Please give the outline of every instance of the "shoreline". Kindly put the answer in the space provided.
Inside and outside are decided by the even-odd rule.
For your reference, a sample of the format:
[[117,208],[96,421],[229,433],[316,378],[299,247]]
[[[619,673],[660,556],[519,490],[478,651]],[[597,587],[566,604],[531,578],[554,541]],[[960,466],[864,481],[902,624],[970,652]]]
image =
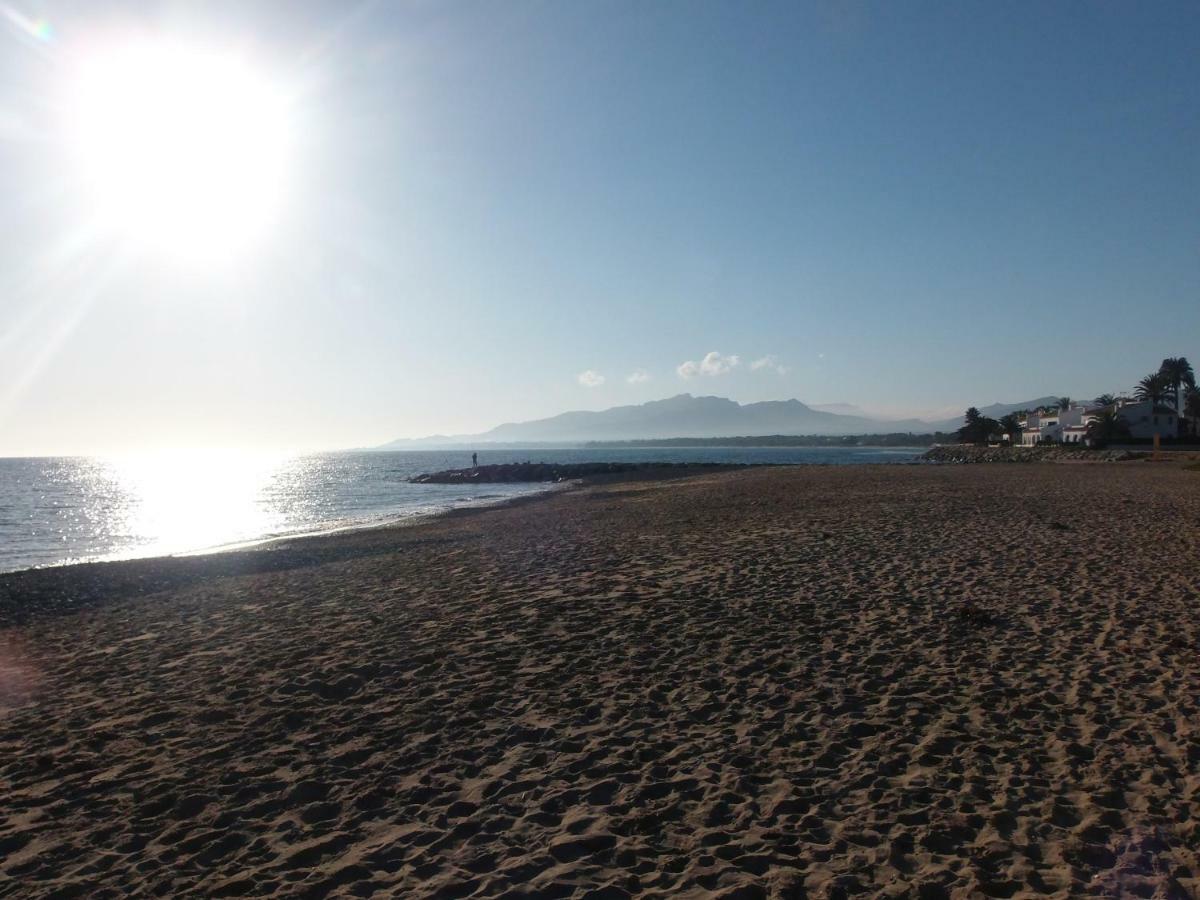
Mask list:
[[[257,533],[250,529],[212,529],[196,543],[185,540],[164,541],[161,534],[144,534],[145,543],[137,546],[106,538],[107,529],[80,529],[67,541],[59,541],[61,523],[52,512],[40,516],[31,510],[28,521],[23,513],[0,524],[0,542],[9,553],[0,553],[0,573],[150,558],[223,552],[268,542],[354,529],[380,527],[437,514],[462,506],[486,505],[492,500],[462,500],[463,493],[496,495],[500,502],[510,493],[534,492],[549,489],[542,481],[523,483],[504,480],[496,482],[496,490],[486,490],[484,482],[467,481],[455,489],[432,492],[429,497],[392,495],[384,500],[382,509],[375,508],[377,497],[367,493],[367,501],[337,502],[316,522],[277,521],[289,516],[256,508],[250,511],[264,513],[256,524],[265,530]],[[658,453],[648,452],[641,457],[613,462],[617,466],[635,465],[670,468],[674,466],[816,464],[806,460],[744,459],[662,459]],[[426,480],[439,466],[435,459],[426,469],[411,473],[406,467],[397,478],[390,470],[374,472],[386,481]],[[100,523],[123,529],[120,512],[112,523],[106,521],[109,509],[100,509]],[[581,464],[569,460],[559,463],[546,463],[547,467],[575,468]],[[606,452],[586,464],[606,465]],[[16,461],[47,462],[55,458],[31,457]],[[757,448],[769,454],[783,452],[788,448]],[[720,453],[720,449],[690,448],[705,454]],[[754,449],[729,448],[732,452],[754,454]],[[17,496],[17,509],[30,498]],[[501,463],[505,467],[521,467],[522,463]],[[129,496],[136,512],[137,495]],[[910,459],[917,454],[903,451]],[[668,449],[668,457],[679,451]],[[878,461],[895,464],[890,458]],[[485,462],[484,469],[497,465]]]
[[507,497],[493,496],[468,501],[447,508],[385,517],[381,519],[266,536],[207,547],[166,553],[151,553],[147,555],[115,556],[69,560],[0,571],[0,580],[8,575],[81,566],[142,562],[155,560],[190,558],[265,549],[276,543],[325,537],[366,530],[416,526],[429,520],[459,512],[503,506],[508,503],[561,490],[564,485],[548,484],[525,493]]
[[[32,617],[68,615],[111,601],[166,591],[212,578],[265,573],[381,552],[372,541],[369,548],[350,539],[425,527],[434,523],[522,505],[586,486],[581,482],[547,486],[543,489],[490,502],[460,506],[391,520],[271,537],[208,549],[168,554],[70,562],[0,572],[0,629],[26,624]],[[32,612],[21,609],[19,605],[26,601],[43,604]],[[79,591],[74,600],[63,602],[63,591]],[[347,539],[339,548],[337,541]]]
[[[671,481],[714,474],[684,470],[650,468],[645,470],[582,477],[559,483],[548,483],[526,493],[380,522],[271,537],[198,551],[62,563],[0,572],[0,629],[26,624],[32,617],[67,615],[105,603],[175,589],[211,578],[257,574],[386,552],[386,535],[502,509],[517,507],[592,487],[648,481]],[[29,612],[20,607],[26,601],[41,605]],[[73,600],[64,600],[65,592],[77,592]]]
[[122,599],[0,630],[0,775],[8,810],[0,820],[0,886],[30,896],[96,895],[411,896],[711,897],[842,896],[1194,896],[1200,889],[1200,621],[1200,574],[1185,564],[1200,547],[1200,475],[1174,466],[883,466],[782,468],[592,485],[395,527],[297,541],[278,550],[111,564]]

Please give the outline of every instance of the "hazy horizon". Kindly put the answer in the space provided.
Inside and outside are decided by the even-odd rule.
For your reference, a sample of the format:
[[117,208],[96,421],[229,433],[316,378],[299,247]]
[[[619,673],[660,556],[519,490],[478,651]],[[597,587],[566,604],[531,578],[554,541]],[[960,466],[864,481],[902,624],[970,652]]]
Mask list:
[[852,404],[871,417],[944,419],[970,405],[1128,389],[1168,355],[1200,356],[1200,116],[1200,9],[1193,4],[851,4],[589,3],[343,5],[324,3],[14,2],[0,6],[0,222],[0,456],[107,453],[204,446],[279,451],[375,446],[397,438],[479,433],[499,424],[693,393],[750,401],[796,398],[811,406]]
[[[437,447],[437,439],[475,438],[505,425],[522,425],[577,412],[601,412],[687,397],[729,400],[742,406],[764,402],[788,402],[799,398],[778,397],[752,401],[741,401],[713,394],[681,391],[673,395],[630,404],[618,404],[597,409],[574,408],[561,410],[544,417],[492,422],[474,431],[450,433],[434,433],[391,438],[368,445],[324,446],[270,446],[250,447],[234,444],[203,443],[181,446],[167,443],[89,452],[28,453],[0,454],[0,458],[41,458],[81,456],[144,457],[148,459],[161,452],[185,456],[195,456],[198,464],[208,450],[222,456],[243,449],[249,451],[264,451],[267,457],[278,457],[282,455],[380,449],[391,443],[433,441],[429,446]],[[812,410],[868,419],[879,424],[879,429],[846,434],[884,433],[889,423],[909,423],[918,422],[929,425],[931,431],[950,427],[947,420],[960,419],[967,405],[985,408],[995,405],[1013,405],[1059,396],[1051,392],[1036,398],[1027,398],[1021,401],[997,400],[967,404],[958,407],[899,416],[885,411],[878,413],[847,403],[803,404]],[[558,443],[575,443],[596,439],[583,437],[569,439],[519,440],[499,439],[498,444],[552,445]],[[706,439],[718,436],[689,432],[670,436],[676,438],[695,437]],[[797,436],[814,436],[819,432],[800,432]],[[1076,398],[1083,401],[1089,396]],[[835,436],[841,432],[830,432]]]

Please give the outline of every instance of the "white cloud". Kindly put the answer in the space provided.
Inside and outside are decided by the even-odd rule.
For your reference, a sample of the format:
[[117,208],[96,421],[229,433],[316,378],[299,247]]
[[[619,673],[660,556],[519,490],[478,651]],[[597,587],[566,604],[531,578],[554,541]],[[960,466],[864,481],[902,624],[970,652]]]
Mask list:
[[750,362],[750,368],[756,371],[766,369],[772,370],[781,375],[785,375],[788,370],[784,365],[780,364],[775,356],[768,355]]
[[651,376],[643,370],[639,369],[628,375],[625,380],[630,384],[638,384],[647,382],[651,380]]
[[692,378],[700,375],[715,376],[727,374],[740,364],[740,358],[736,355],[722,356],[718,351],[711,351],[698,363],[690,360],[686,361],[677,367],[678,374],[684,378]]
[[702,374],[713,376],[726,374],[739,365],[741,359],[736,355],[723,356],[716,351],[708,352],[700,364],[700,370]]
[[576,376],[578,381],[582,386],[589,388],[597,387],[604,384],[606,380],[605,376],[593,370],[588,369]]

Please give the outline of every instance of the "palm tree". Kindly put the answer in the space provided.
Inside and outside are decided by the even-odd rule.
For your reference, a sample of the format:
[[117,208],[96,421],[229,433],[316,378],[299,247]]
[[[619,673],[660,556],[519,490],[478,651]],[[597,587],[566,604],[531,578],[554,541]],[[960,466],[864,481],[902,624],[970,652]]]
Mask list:
[[1058,410],[1065,411],[1069,409],[1071,405],[1071,398],[1065,396],[1058,398]]
[[1001,432],[1009,437],[1010,443],[1015,444],[1020,443],[1021,431],[1020,419],[1016,413],[1009,413],[1000,418],[998,424]]
[[1100,395],[1093,401],[1095,405],[1103,407],[1110,407],[1116,405],[1116,397],[1108,392]]
[[1088,423],[1085,435],[1092,446],[1102,446],[1115,439],[1122,437],[1128,437],[1130,433],[1127,423],[1112,409],[1106,409]]
[[1170,385],[1172,402],[1177,414],[1179,436],[1183,435],[1184,424],[1182,416],[1183,410],[1183,399],[1182,390],[1186,387],[1193,387],[1195,383],[1195,375],[1191,365],[1185,357],[1172,357],[1163,360],[1158,373]]
[[1181,410],[1182,396],[1182,389],[1186,386],[1195,386],[1195,374],[1186,357],[1165,358],[1161,364],[1159,372],[1171,386],[1174,396],[1174,405],[1177,410]]
[[1160,372],[1156,372],[1141,379],[1135,389],[1135,396],[1140,401],[1150,401],[1155,407],[1169,404],[1171,395],[1171,386],[1166,377]]

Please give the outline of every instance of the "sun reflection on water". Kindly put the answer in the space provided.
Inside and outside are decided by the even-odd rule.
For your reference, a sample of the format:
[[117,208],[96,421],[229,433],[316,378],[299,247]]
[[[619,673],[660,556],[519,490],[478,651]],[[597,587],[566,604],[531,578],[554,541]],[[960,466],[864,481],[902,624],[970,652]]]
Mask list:
[[283,524],[280,513],[264,499],[273,481],[287,468],[288,458],[239,452],[206,451],[202,452],[175,452],[117,458],[107,461],[112,475],[127,499],[122,511],[123,520],[118,527],[128,536],[138,555],[153,555],[210,548],[277,532]]

